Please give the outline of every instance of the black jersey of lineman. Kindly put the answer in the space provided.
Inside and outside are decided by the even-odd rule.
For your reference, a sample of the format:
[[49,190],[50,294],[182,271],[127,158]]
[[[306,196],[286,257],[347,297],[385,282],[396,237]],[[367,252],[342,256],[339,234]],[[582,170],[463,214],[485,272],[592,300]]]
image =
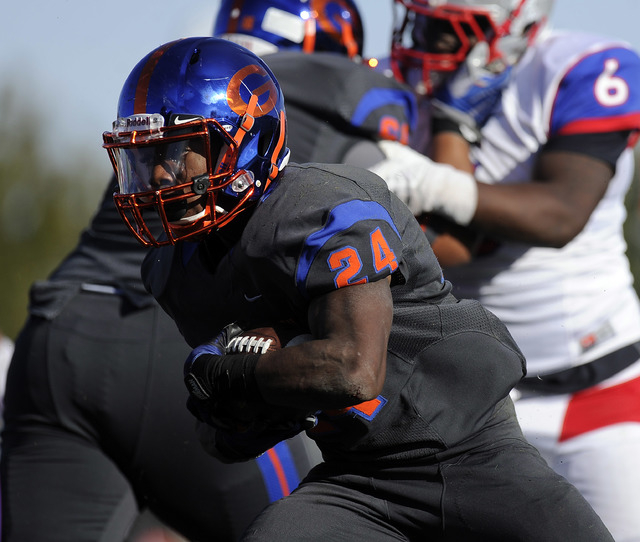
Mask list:
[[423,232],[406,206],[388,191],[383,181],[368,171],[340,165],[290,164],[271,191],[261,200],[244,227],[239,241],[227,252],[213,233],[206,242],[181,244],[152,251],[143,265],[143,280],[176,322],[192,347],[212,337],[229,322],[239,321],[247,328],[294,320],[304,329],[310,300],[335,289],[392,277],[394,316],[389,343],[385,384],[379,398],[339,411],[319,413],[319,424],[308,434],[317,441],[325,457],[357,462],[400,458],[423,459],[463,440],[486,423],[497,403],[524,374],[524,360],[502,324],[475,301],[456,301]]
[[[114,176],[107,183],[99,206],[89,225],[81,234],[77,244],[74,248],[45,280],[35,282],[30,289],[30,299],[29,310],[31,314],[49,319],[55,317],[65,307],[67,302],[81,289],[103,290],[122,295],[135,307],[143,307],[153,304],[154,300],[144,288],[140,278],[140,267],[148,249],[140,244],[127,228],[115,206],[113,195],[118,186]],[[151,229],[160,227],[160,220],[158,216],[149,214],[146,218]]]
[[[351,149],[364,141],[377,141],[381,139],[395,139],[406,143],[417,119],[417,107],[413,91],[393,78],[372,69],[365,64],[355,62],[344,55],[334,53],[320,52],[309,55],[299,51],[281,51],[264,57],[265,61],[276,76],[285,97],[288,128],[288,146],[291,151],[291,159],[295,162],[345,163],[345,158]],[[384,157],[376,154],[374,163]],[[358,165],[366,167],[368,163],[362,164],[360,159]]]

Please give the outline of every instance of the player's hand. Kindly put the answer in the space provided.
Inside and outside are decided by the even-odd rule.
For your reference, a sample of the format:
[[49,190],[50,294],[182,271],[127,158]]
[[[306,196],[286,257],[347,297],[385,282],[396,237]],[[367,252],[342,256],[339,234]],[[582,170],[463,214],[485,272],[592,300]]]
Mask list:
[[235,324],[229,324],[215,338],[195,348],[186,360],[184,367],[184,380],[189,392],[187,408],[198,420],[217,428],[226,430],[233,434],[250,431],[255,434],[270,430],[287,433],[293,430],[299,432],[298,426],[305,426],[315,423],[315,416],[293,408],[268,404],[262,399],[253,375],[256,363],[261,354],[257,353],[233,354],[237,350],[230,348],[233,339],[242,333],[243,329]]
[[226,463],[248,461],[261,455],[278,443],[315,426],[317,422],[315,415],[296,412],[291,409],[266,404],[262,401],[253,404],[245,400],[243,390],[233,390],[231,370],[236,370],[242,362],[261,354],[228,355],[230,341],[244,330],[232,323],[212,340],[194,349],[186,361],[184,369],[186,384],[190,394],[187,404],[188,409],[198,419],[197,433],[202,446],[209,454]]
[[488,68],[488,60],[489,50],[487,42],[480,42],[471,51],[464,62],[457,71],[441,88],[437,90],[432,101],[434,117],[444,117],[457,123],[461,129],[466,128],[468,133],[462,133],[469,141],[478,136],[478,131],[485,123],[495,108],[499,100],[503,89],[509,81],[512,67],[507,67],[495,72]]
[[235,428],[240,420],[229,414],[229,406],[224,403],[229,390],[221,388],[228,387],[229,382],[224,383],[221,379],[225,377],[226,353],[229,342],[237,335],[242,332],[242,328],[236,324],[229,324],[215,338],[193,349],[184,364],[184,381],[189,393],[187,408],[199,421],[218,427]]

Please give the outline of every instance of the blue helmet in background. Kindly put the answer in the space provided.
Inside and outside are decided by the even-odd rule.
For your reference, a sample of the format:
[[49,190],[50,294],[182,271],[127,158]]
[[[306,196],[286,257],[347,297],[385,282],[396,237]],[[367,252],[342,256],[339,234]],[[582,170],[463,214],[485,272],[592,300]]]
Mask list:
[[272,53],[282,49],[291,49],[300,50],[308,53],[322,51],[344,54],[352,58],[362,56],[363,44],[363,28],[361,18],[355,3],[351,0],[222,0],[214,26],[213,35],[238,42],[260,55]]
[[[112,131],[102,135],[118,180],[119,191],[114,194],[116,204],[126,223],[142,243],[149,246],[158,246],[193,237],[227,224],[259,199],[287,162],[289,153],[286,144],[286,119],[283,97],[279,84],[266,64],[252,52],[230,41],[211,37],[198,37],[179,40],[162,45],[147,55],[135,66],[123,86]],[[153,211],[159,213],[164,232],[152,232],[144,219],[144,213]]]

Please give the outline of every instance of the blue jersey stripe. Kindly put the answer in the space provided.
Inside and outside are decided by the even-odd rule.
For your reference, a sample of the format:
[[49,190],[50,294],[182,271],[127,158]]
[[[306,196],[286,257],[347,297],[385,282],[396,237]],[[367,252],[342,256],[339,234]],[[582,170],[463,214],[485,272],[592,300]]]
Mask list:
[[415,99],[411,93],[396,89],[374,88],[366,92],[359,102],[351,118],[352,125],[357,126],[361,126],[370,114],[377,109],[387,105],[398,105],[404,107],[407,120],[408,120],[412,132],[415,128],[417,113],[417,107]]
[[270,502],[273,502],[287,495],[300,484],[300,480],[291,451],[286,441],[282,441],[256,459],[264,480]]
[[640,59],[634,51],[621,47],[615,47],[592,53],[583,58],[568,70],[559,86],[552,111],[550,131],[551,136],[566,133],[584,133],[631,129],[638,128],[637,114],[640,109]]

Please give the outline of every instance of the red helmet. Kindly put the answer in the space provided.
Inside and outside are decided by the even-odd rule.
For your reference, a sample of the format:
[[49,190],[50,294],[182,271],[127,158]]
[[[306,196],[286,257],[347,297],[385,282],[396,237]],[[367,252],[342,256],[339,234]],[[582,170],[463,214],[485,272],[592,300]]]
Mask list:
[[391,61],[394,74],[398,79],[412,85],[420,94],[430,94],[443,80],[460,66],[476,43],[485,41],[489,47],[488,69],[499,72],[517,62],[527,47],[536,37],[540,28],[547,20],[554,0],[395,0],[395,21],[392,42]]

